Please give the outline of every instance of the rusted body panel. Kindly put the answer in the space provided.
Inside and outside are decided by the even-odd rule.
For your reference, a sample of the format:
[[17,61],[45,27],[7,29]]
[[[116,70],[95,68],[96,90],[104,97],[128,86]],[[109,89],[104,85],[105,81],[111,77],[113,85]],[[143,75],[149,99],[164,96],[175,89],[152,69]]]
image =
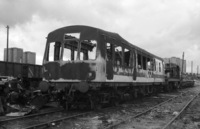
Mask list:
[[[91,64],[83,62],[79,62],[79,63],[72,62],[66,63],[60,66],[60,64],[56,62],[52,62],[44,65],[45,71],[49,71],[44,73],[45,78],[47,78],[55,80],[62,78],[62,79],[73,80],[94,80],[96,77],[96,71],[94,70],[91,69],[96,67],[96,63],[91,63]],[[88,74],[90,73],[91,75]]]
[[43,69],[44,69],[44,73],[43,75],[46,80],[61,80],[61,78],[63,82],[72,82],[77,81],[75,82],[86,81],[95,81],[99,82],[103,80],[104,82],[105,80],[105,71],[106,73],[105,67],[105,63],[102,62],[105,62],[100,60],[98,61],[89,61],[81,62],[83,61],[77,62],[66,62],[61,64],[58,62],[51,62],[44,64]]

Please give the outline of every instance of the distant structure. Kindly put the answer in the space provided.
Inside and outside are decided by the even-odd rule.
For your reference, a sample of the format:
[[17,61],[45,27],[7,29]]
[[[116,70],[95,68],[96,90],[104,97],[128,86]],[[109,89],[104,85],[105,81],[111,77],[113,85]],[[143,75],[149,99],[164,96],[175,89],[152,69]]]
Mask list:
[[[13,48],[9,48],[8,51],[8,62],[22,63],[23,57],[23,49],[14,47]],[[4,52],[4,61],[7,61],[7,50],[5,47]]]
[[[164,62],[167,63],[172,63],[178,65],[180,68],[181,73],[182,71],[182,59],[181,59],[177,57],[173,57],[169,58],[164,58]],[[186,73],[186,60],[184,60],[183,63],[183,73]]]
[[[9,48],[8,51],[8,62],[20,63],[35,64],[36,62],[36,54],[35,52],[31,52],[29,51],[23,52],[23,49],[21,48],[12,47],[14,48]],[[4,61],[7,61],[7,50],[5,47],[4,52]]]
[[27,51],[23,53],[23,63],[31,64],[35,64],[36,60],[36,53],[34,52]]

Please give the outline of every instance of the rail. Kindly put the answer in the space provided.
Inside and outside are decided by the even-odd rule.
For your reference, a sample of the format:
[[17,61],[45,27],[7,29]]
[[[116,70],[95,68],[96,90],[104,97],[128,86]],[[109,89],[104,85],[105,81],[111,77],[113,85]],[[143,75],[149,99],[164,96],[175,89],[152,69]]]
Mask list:
[[181,117],[181,116],[184,112],[195,99],[196,97],[197,99],[197,97],[200,93],[196,95],[183,107],[183,108],[179,113],[178,115],[177,115],[162,128],[163,129],[170,129],[170,125],[176,120],[180,117]]
[[188,93],[190,91],[188,91],[181,93],[181,94],[167,100],[159,104],[154,106],[149,109],[145,110],[145,111],[140,113],[133,116],[128,117],[128,118],[121,121],[115,123],[104,128],[105,129],[112,129],[120,125],[120,124],[127,123],[125,122],[129,121],[134,118],[140,117],[140,116],[145,114],[162,105],[163,105],[168,102],[173,100],[178,97],[183,95],[184,94]]
[[0,120],[0,123],[5,122],[13,121],[14,120],[18,120],[26,118],[31,118],[32,117],[44,115],[52,113],[59,112],[63,111],[63,109],[59,109],[61,110],[47,111],[49,112],[38,113],[24,116],[16,117],[6,119]]

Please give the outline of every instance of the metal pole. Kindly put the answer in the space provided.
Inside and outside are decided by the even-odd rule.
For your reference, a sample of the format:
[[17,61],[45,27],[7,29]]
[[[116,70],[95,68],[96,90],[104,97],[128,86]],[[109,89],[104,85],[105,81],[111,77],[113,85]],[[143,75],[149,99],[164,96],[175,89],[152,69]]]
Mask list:
[[182,74],[183,74],[184,62],[184,53],[183,51],[182,60]]
[[9,58],[8,54],[9,42],[9,26],[7,25],[6,29],[7,27],[7,49],[6,62],[6,74],[8,77],[8,56]]
[[8,62],[8,56],[9,58],[8,54],[9,42],[9,26],[7,25],[6,29],[7,27],[7,57],[6,61]]
[[181,76],[181,80],[183,80],[183,71],[184,59],[184,53],[183,51],[182,60],[182,65]]

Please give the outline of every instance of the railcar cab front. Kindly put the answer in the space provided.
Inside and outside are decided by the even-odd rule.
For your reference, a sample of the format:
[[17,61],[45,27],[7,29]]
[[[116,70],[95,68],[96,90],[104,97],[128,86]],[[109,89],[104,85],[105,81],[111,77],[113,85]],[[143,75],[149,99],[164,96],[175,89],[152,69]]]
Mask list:
[[62,88],[72,84],[77,86],[80,88],[79,84],[84,85],[83,82],[98,82],[103,80],[104,78],[103,74],[105,73],[105,62],[101,52],[101,46],[99,42],[98,33],[97,29],[92,28],[83,26],[71,26],[56,30],[50,33],[47,38],[47,42],[46,47],[43,63],[43,74],[44,80],[49,82],[59,84]]

